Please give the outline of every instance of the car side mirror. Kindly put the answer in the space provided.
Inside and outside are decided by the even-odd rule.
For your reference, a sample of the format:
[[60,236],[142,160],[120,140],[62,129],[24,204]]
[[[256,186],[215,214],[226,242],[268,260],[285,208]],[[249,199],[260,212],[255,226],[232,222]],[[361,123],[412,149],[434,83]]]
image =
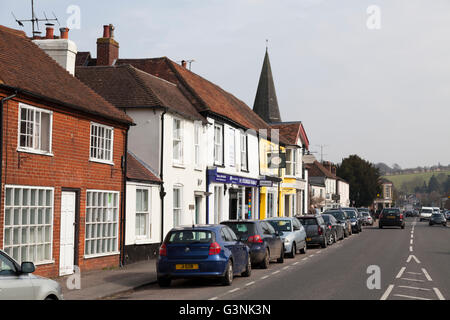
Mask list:
[[33,273],[35,270],[35,266],[33,262],[22,262],[21,267],[21,273],[26,273],[24,274]]
[[283,232],[279,231],[276,231],[275,234],[277,236],[282,236]]

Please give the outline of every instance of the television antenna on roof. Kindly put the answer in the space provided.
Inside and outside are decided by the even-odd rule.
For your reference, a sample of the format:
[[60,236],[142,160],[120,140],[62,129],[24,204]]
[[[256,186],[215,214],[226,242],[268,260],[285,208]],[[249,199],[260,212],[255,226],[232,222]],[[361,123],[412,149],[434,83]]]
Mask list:
[[34,10],[34,0],[31,0],[31,7],[32,15],[31,19],[17,19],[13,13],[11,12],[15,20],[19,25],[19,26],[24,27],[24,22],[31,22],[32,28],[32,33],[33,37],[41,33],[39,29],[39,22],[46,22],[45,25],[49,26],[53,26],[55,21],[60,25],[59,21],[53,11],[52,13],[54,17],[49,19],[46,15],[45,12],[43,13],[45,18],[43,19],[37,17]]

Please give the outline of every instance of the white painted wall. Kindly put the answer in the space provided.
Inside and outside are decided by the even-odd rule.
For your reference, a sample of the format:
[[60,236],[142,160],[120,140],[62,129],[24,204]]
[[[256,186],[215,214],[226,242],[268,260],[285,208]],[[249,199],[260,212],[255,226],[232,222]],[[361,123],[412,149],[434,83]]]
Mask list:
[[76,43],[68,39],[43,39],[41,40],[32,40],[37,45],[72,75],[76,74],[75,73],[75,63],[77,51]]
[[342,207],[346,207],[350,206],[349,191],[349,184],[345,182],[341,181],[338,181],[338,192],[340,196],[340,204]]

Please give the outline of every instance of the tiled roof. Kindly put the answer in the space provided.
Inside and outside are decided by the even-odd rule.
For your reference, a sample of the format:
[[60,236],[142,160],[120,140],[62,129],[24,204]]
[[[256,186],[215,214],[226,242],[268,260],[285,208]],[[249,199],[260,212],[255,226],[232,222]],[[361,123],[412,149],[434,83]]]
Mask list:
[[143,163],[137,159],[134,155],[129,152],[127,154],[127,179],[129,180],[140,181],[145,182],[158,183],[158,184],[162,182],[156,175],[143,165]]
[[197,111],[196,109],[180,91],[177,85],[149,74],[130,65],[120,65],[118,66],[106,66],[76,67],[76,76],[112,104],[119,108],[140,107],[165,107],[174,112],[191,119],[206,121]]
[[292,145],[297,145],[298,138],[300,138],[302,144],[308,149],[309,147],[309,141],[306,135],[306,133],[301,122],[297,121],[298,122],[288,122],[272,123],[271,126],[272,128],[280,130],[280,134],[288,143]]
[[17,88],[35,96],[43,97],[57,103],[76,110],[99,116],[111,120],[127,124],[133,124],[132,119],[109,103],[80,81],[69,73],[29,39],[20,31],[0,26],[0,85]]
[[314,163],[308,165],[309,172],[308,175],[311,176],[322,177],[326,177],[332,179],[336,179],[337,181],[338,177],[337,176],[333,174],[327,169],[319,162],[318,161],[314,161]]

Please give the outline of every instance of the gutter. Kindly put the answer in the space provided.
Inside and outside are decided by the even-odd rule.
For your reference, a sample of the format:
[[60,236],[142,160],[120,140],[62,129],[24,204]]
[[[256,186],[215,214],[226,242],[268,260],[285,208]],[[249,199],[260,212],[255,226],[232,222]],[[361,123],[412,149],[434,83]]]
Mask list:
[[3,124],[4,120],[4,113],[3,109],[4,103],[5,102],[12,99],[17,96],[18,92],[16,89],[14,94],[9,96],[2,99],[0,103],[0,127],[1,125],[0,132],[0,204],[2,199],[3,183],[2,184],[3,178],[3,136],[4,128]]

